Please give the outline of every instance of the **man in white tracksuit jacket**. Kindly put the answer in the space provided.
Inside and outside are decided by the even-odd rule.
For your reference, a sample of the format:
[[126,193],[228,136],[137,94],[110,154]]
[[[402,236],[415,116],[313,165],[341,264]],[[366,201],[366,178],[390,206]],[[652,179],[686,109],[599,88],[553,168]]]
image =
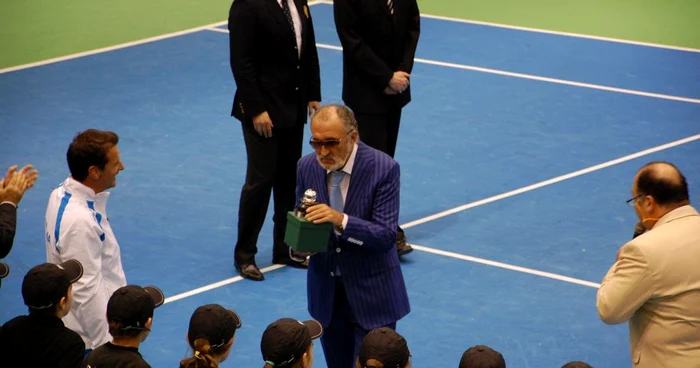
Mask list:
[[116,185],[116,175],[124,168],[119,158],[118,137],[115,133],[90,129],[77,135],[69,147],[67,155],[71,176],[51,193],[47,206],[45,228],[47,258],[48,262],[58,264],[70,259],[77,259],[84,267],[83,277],[73,285],[73,305],[70,312],[64,319],[65,325],[79,334],[85,342],[87,352],[110,341],[106,316],[107,303],[113,292],[127,284],[121,261],[120,249],[111,227],[107,214],[106,205],[109,194],[106,190]]

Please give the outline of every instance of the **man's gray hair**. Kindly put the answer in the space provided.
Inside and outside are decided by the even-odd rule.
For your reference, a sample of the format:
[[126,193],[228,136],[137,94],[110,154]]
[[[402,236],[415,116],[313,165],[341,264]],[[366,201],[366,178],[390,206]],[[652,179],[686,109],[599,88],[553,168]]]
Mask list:
[[338,104],[328,104],[320,108],[315,114],[312,119],[321,119],[325,120],[331,118],[334,114],[343,122],[346,132],[350,132],[354,130],[358,132],[358,126],[357,121],[354,114],[350,108],[344,105]]

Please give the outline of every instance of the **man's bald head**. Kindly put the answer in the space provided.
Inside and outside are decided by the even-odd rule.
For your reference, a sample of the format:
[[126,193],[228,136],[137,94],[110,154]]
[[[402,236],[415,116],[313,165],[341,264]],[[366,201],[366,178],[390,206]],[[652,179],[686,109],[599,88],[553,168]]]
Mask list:
[[324,106],[317,110],[313,117],[311,122],[313,130],[313,124],[342,124],[346,133],[354,130],[357,131],[357,122],[353,113],[348,107],[336,104],[330,104]]
[[689,203],[689,199],[688,186],[685,178],[678,168],[671,163],[658,161],[646,164],[639,170],[636,176],[635,183],[636,195],[652,196],[658,205],[663,206],[684,205]]

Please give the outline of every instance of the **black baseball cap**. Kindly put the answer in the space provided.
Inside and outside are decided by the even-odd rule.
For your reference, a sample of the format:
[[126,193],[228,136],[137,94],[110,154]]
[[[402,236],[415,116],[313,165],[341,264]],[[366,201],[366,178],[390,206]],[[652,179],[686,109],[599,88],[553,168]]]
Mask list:
[[0,262],[0,279],[7,277],[9,274],[9,267],[6,263]]
[[374,329],[366,335],[361,344],[359,354],[359,359],[361,367],[366,368],[374,367],[374,365],[368,364],[370,360],[375,360],[381,363],[384,368],[404,368],[408,363],[411,355],[405,339],[394,330],[390,328],[383,327]]
[[281,318],[269,325],[264,332],[261,341],[261,350],[264,361],[274,367],[283,367],[288,366],[300,358],[309,347],[313,339],[321,337],[323,333],[323,327],[318,321],[314,320],[300,321],[290,318]]
[[195,340],[202,338],[206,339],[211,347],[217,348],[226,344],[234,336],[236,329],[240,328],[242,324],[240,317],[235,311],[225,308],[218,304],[207,304],[197,308],[192,315],[190,320],[188,332],[188,339],[191,346],[194,346]]
[[55,308],[58,302],[67,295],[69,286],[79,280],[83,274],[83,267],[79,261],[72,259],[60,264],[46,263],[38,265],[29,270],[23,279],[22,288],[22,293],[25,305],[34,310],[42,310],[50,308]]
[[593,368],[592,366],[582,361],[572,361],[562,366],[561,368]]
[[164,295],[160,289],[154,286],[147,286],[143,287],[136,285],[127,285],[116,290],[109,299],[107,306],[107,320],[111,322],[120,322],[122,325],[121,330],[144,330],[147,320],[153,317],[155,308],[161,306],[164,302]]
[[506,368],[506,364],[502,354],[487,346],[482,345],[478,345],[468,349],[464,352],[459,365],[459,368]]

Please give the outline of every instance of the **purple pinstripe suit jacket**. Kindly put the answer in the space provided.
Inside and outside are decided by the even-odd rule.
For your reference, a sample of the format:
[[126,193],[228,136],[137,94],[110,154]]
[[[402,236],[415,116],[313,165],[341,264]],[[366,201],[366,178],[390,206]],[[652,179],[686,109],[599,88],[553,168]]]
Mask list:
[[[335,283],[333,272],[339,266],[350,307],[358,324],[368,330],[395,322],[411,312],[408,297],[396,249],[396,233],[398,225],[400,173],[399,164],[388,155],[359,142],[343,212],[348,216],[347,226],[339,238],[332,231],[329,235],[328,253],[316,253],[310,259],[307,281],[308,306],[311,316],[327,327],[330,323],[333,307]],[[314,152],[301,158],[298,163],[296,194],[298,203],[306,189],[315,189],[318,203],[329,204],[326,170],[317,162]]]

